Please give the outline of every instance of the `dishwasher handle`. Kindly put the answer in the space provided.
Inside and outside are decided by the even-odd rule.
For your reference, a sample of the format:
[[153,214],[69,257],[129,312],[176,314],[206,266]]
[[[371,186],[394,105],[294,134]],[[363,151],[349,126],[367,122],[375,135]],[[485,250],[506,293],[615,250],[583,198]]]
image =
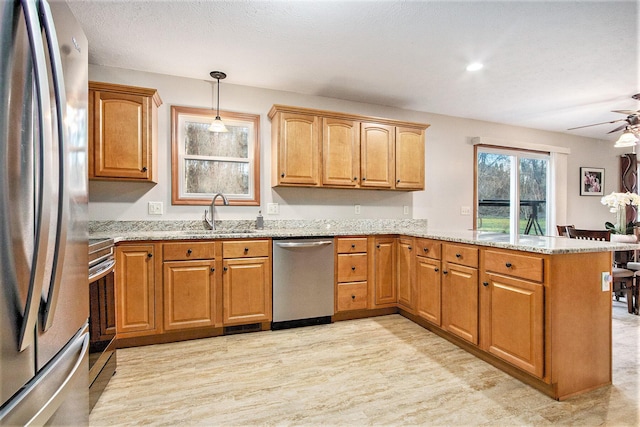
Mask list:
[[333,243],[332,240],[322,240],[324,241],[302,242],[275,242],[277,246],[284,248],[307,248],[323,246],[329,245]]

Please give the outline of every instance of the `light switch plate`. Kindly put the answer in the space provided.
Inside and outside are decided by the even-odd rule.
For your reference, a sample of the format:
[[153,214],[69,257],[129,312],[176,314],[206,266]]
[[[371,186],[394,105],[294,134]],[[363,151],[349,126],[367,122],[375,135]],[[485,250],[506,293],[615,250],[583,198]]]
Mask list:
[[148,214],[151,215],[162,215],[163,213],[163,203],[161,202],[148,202]]
[[355,204],[357,205],[354,205],[354,212],[356,215],[360,215],[361,211],[361,206],[359,204]]
[[471,208],[468,206],[461,206],[460,211],[460,215],[471,215]]
[[404,207],[403,205],[403,213],[404,215],[408,215],[409,213],[409,206],[405,205]]

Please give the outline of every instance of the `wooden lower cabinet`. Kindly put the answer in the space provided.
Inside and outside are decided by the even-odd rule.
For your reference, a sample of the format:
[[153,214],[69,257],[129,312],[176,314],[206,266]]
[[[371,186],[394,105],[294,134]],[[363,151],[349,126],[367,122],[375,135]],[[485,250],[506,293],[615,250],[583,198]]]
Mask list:
[[155,244],[142,244],[140,245],[122,245],[116,247],[116,332],[118,337],[123,337],[147,335],[155,333],[157,327],[156,322],[156,286],[154,262]]
[[367,296],[367,282],[356,282],[354,283],[339,283],[337,286],[337,305],[336,312],[366,309],[368,305]]
[[242,324],[246,324],[272,321],[271,257],[260,257],[256,258],[223,259],[223,322],[225,326]]
[[490,274],[482,278],[482,319],[487,325],[483,328],[482,349],[538,377],[543,377],[544,370],[544,285],[513,278]]
[[211,326],[215,326],[216,300],[215,260],[195,260],[193,261],[177,261],[165,262],[163,265],[164,329],[168,331]]
[[396,275],[396,241],[395,237],[377,237],[372,240],[373,246],[370,252],[374,258],[373,262],[374,276],[374,308],[389,306],[395,306],[397,302]]
[[478,269],[445,262],[443,266],[442,295],[442,327],[449,332],[461,338],[474,344],[478,344]]
[[417,294],[416,311],[418,316],[438,326],[441,326],[441,264],[441,260],[426,258],[419,255],[416,259],[416,286]]
[[415,282],[414,278],[415,268],[415,264],[414,249],[415,243],[413,238],[405,237],[398,238],[397,255],[397,286],[398,292],[397,296],[398,305],[412,313],[415,313]]

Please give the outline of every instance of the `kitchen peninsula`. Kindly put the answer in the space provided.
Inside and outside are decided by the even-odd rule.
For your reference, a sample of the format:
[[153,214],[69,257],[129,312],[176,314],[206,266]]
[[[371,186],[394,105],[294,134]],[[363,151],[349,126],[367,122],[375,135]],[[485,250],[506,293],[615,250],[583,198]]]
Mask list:
[[[367,259],[366,279],[353,288],[345,288],[346,283],[335,283],[336,307],[334,321],[384,314],[399,313],[519,379],[556,399],[563,399],[611,383],[611,290],[602,276],[611,270],[612,251],[635,249],[634,245],[539,236],[518,236],[470,231],[436,231],[428,229],[424,220],[372,220],[362,221],[266,221],[264,230],[255,230],[249,222],[226,221],[214,232],[204,230],[200,221],[170,222],[95,222],[90,225],[92,236],[114,236],[120,251],[132,248],[138,251],[129,266],[116,264],[120,281],[143,280],[149,285],[118,308],[144,314],[144,321],[128,331],[118,330],[118,338],[125,346],[225,334],[225,327],[252,324],[268,330],[270,301],[264,301],[265,312],[246,321],[226,318],[223,313],[228,304],[223,269],[228,260],[222,245],[242,242],[245,252],[258,251],[262,263],[271,261],[267,241],[287,237],[334,237],[337,243],[364,240],[366,249],[358,249]],[[170,311],[172,267],[196,267],[195,277],[207,277],[202,295],[208,298],[209,318],[191,328],[186,324],[175,323]],[[339,303],[339,296],[354,299],[363,298],[367,301],[353,307]],[[267,300],[270,294],[270,276],[261,282]],[[391,300],[377,298],[381,292],[392,296]],[[143,265],[146,271],[130,271]],[[270,265],[260,270],[270,272]],[[118,283],[119,290],[128,284]]]

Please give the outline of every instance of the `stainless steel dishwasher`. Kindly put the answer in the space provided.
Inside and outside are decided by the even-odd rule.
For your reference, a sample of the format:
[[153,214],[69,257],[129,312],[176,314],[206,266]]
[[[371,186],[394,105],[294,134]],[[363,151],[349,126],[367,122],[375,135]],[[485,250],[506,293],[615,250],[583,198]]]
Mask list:
[[318,324],[331,323],[331,317],[334,313],[334,252],[333,237],[305,239],[300,238],[281,240],[273,239],[273,329],[280,329]]

